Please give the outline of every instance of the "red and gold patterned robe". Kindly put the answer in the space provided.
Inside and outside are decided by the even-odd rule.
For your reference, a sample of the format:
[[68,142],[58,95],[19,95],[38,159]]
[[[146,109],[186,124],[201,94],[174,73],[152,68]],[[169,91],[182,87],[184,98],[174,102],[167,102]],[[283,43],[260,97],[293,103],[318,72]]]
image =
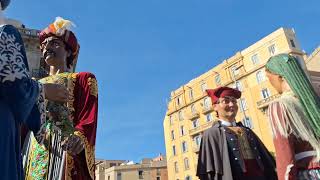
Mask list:
[[[98,101],[98,95],[97,82],[95,77],[92,73],[82,72],[79,73],[63,73],[56,75],[47,77],[39,81],[46,83],[57,83],[66,85],[72,98],[66,104],[68,110],[67,119],[72,122],[74,128],[72,132],[76,135],[79,136],[85,145],[84,149],[80,154],[73,156],[67,152],[64,173],[67,180],[71,179],[80,180],[95,179],[94,174],[95,146],[97,123]],[[31,150],[29,156],[29,162],[27,166],[26,179],[46,179],[48,174],[48,148],[45,146],[37,143],[34,138],[31,145]]]

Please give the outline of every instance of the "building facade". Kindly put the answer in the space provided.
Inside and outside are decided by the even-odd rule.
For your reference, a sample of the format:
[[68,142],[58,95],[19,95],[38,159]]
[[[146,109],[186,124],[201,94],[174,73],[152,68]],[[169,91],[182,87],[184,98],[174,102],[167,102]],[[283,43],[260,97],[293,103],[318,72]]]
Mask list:
[[313,83],[313,86],[316,91],[320,97],[320,47],[317,47],[308,57],[306,61],[306,65],[309,72],[310,78]]
[[96,159],[95,162],[96,168],[95,170],[96,180],[103,180],[108,179],[105,176],[105,170],[112,167],[116,166],[120,166],[121,164],[127,162],[124,160],[102,160]]
[[270,151],[274,153],[274,149],[270,132],[269,125],[266,115],[266,109],[271,101],[279,96],[268,81],[265,75],[264,67],[268,59],[275,54],[284,53],[288,53],[296,57],[300,60],[302,67],[306,70],[305,60],[306,55],[301,49],[294,31],[291,29],[280,28],[243,50],[238,52],[203,74],[197,77],[186,84],[171,92],[171,96],[166,115],[164,119],[164,130],[167,158],[168,174],[169,180],[194,180],[198,179],[195,174],[197,165],[198,155],[202,132],[210,127],[216,118],[216,116],[211,103],[211,99],[206,95],[205,90],[215,88],[221,86],[227,86],[236,88],[242,91],[242,97],[238,100],[239,110],[236,119],[252,129],[261,139]]
[[309,71],[315,71],[313,72],[320,71],[320,46],[318,47],[310,54],[306,60],[306,65]]
[[150,159],[146,158],[141,161],[141,163],[136,164],[131,162],[127,163],[124,162],[120,163],[120,161],[116,162],[110,161],[109,164],[112,163],[116,163],[116,165],[108,167],[103,163],[99,164],[100,163],[96,163],[96,179],[99,180],[168,180],[166,160],[165,158],[155,159]]

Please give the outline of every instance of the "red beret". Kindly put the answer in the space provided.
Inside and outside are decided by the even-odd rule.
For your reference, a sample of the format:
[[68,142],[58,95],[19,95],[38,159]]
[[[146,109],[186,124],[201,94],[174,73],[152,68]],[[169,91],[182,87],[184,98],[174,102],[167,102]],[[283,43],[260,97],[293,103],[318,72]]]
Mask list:
[[212,102],[212,103],[216,103],[220,97],[221,98],[222,98],[226,96],[235,97],[233,98],[239,99],[241,96],[241,91],[231,88],[227,87],[226,87],[219,87],[215,89],[207,89],[206,91],[209,97],[211,98]]

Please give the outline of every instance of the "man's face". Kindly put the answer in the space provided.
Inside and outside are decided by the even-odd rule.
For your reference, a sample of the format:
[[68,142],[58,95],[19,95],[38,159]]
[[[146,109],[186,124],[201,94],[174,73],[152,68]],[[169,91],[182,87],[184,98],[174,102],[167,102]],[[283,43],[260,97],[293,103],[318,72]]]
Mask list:
[[70,54],[66,49],[64,42],[58,38],[53,36],[46,38],[41,44],[42,54],[46,63],[50,66],[55,66],[57,67],[66,66],[66,62],[67,58]]
[[233,97],[227,96],[226,96],[222,98],[219,98],[218,102],[215,104],[214,105],[214,110],[218,113],[218,117],[223,120],[232,121],[234,120],[238,110],[237,99]]

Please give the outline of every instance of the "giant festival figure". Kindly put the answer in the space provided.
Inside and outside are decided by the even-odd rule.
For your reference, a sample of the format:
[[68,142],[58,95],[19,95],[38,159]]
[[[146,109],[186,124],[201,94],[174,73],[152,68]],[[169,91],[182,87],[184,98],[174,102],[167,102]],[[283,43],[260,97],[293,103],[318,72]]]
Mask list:
[[269,121],[272,127],[273,139],[276,151],[277,172],[279,180],[291,180],[320,179],[320,140],[320,101],[307,76],[300,64],[297,58],[287,54],[280,54],[270,58],[266,65],[266,74],[271,84],[281,96],[269,105],[268,112]]
[[249,128],[245,127],[240,123],[236,123],[235,119],[238,109],[237,101],[241,96],[241,92],[236,89],[225,87],[217,87],[219,88],[207,90],[208,96],[211,98],[214,110],[216,111],[218,120],[214,122],[211,128],[207,129],[204,133],[201,143],[197,168],[197,175],[200,180],[276,180],[275,163],[273,158],[256,134]]
[[[40,142],[33,138],[31,140],[28,153],[25,157],[28,157],[25,174],[27,179],[51,179],[53,168],[59,166],[54,163],[61,162],[62,168],[58,176],[59,179],[71,179],[80,180],[95,179],[94,171],[95,151],[95,144],[97,124],[98,98],[97,82],[95,77],[92,73],[84,72],[74,73],[74,71],[80,47],[76,37],[71,30],[73,23],[58,16],[53,24],[51,24],[39,34],[40,46],[45,62],[50,68],[49,76],[40,80],[43,84],[50,83],[54,83],[63,85],[68,88],[70,96],[67,103],[59,103],[51,101],[47,101],[47,122],[45,130],[42,133],[44,139]],[[64,161],[53,160],[56,147],[52,147],[52,143],[60,147],[67,152],[62,154]],[[53,134],[57,126],[61,131],[57,143],[53,142],[55,137]]]

